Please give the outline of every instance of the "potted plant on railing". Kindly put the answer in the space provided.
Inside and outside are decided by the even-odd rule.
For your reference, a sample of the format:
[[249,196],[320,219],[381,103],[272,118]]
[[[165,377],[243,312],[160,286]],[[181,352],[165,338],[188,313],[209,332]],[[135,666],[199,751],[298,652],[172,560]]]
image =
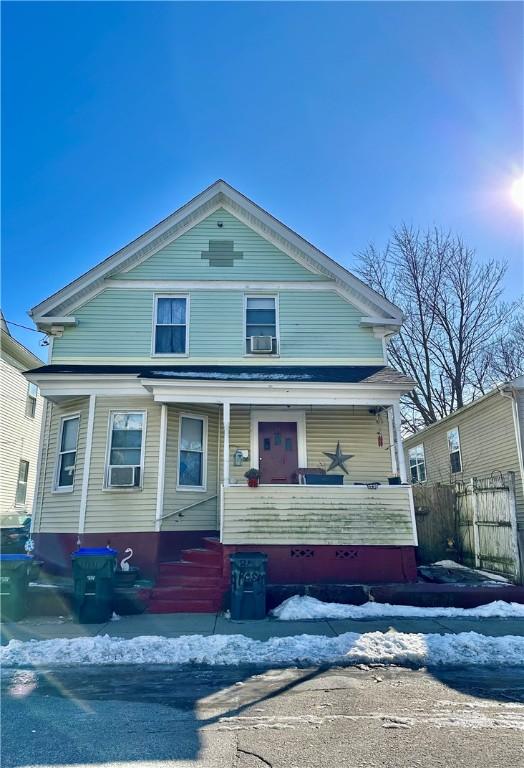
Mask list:
[[260,471],[256,468],[251,468],[245,472],[244,476],[248,479],[248,486],[254,488],[258,487],[259,483],[260,475]]

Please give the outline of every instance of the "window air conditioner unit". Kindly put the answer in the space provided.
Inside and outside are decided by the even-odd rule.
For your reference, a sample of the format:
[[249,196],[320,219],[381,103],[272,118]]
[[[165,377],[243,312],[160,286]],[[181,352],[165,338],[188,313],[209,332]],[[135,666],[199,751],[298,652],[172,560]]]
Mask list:
[[134,486],[135,474],[135,466],[111,466],[109,469],[109,487],[130,487]]
[[250,336],[250,347],[251,353],[262,354],[267,354],[273,352],[273,338],[270,336]]

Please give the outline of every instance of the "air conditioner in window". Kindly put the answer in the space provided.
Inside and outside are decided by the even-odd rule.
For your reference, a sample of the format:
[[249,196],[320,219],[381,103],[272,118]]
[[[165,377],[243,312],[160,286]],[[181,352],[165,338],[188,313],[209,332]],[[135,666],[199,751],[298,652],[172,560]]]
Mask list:
[[109,487],[132,487],[135,483],[135,472],[138,467],[132,466],[111,466],[109,469]]
[[273,338],[270,336],[250,336],[250,349],[251,353],[262,354],[267,354],[273,352]]

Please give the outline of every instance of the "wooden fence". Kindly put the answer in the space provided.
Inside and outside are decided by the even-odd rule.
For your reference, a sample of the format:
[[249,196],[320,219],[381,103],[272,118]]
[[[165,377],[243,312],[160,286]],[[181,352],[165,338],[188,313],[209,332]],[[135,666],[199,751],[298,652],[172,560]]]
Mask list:
[[459,483],[454,486],[440,485],[418,485],[413,487],[418,539],[417,559],[421,563],[429,563],[444,559],[454,559],[466,565],[498,573],[518,582],[520,578],[519,554],[517,540],[514,474],[510,472],[486,478],[474,478],[466,483]]

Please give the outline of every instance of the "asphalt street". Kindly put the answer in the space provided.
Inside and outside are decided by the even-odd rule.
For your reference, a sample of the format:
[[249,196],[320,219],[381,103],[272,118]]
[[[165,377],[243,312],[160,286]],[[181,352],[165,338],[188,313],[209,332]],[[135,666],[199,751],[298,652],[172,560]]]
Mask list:
[[28,766],[152,766],[208,768],[336,768],[389,768],[471,766],[478,768],[519,767],[524,763],[524,668],[451,668],[412,670],[390,667],[265,669],[250,667],[105,667],[76,667],[47,671],[5,670],[2,675],[2,763],[5,768]]

